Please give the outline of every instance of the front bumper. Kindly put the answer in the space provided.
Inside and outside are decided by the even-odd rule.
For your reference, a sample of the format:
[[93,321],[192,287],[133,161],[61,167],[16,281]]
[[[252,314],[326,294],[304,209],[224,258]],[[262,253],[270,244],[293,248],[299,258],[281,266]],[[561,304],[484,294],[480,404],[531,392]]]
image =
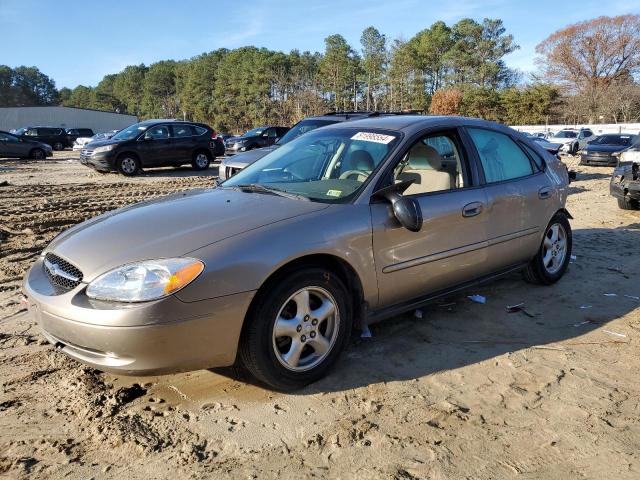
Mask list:
[[70,291],[57,296],[42,267],[42,259],[38,259],[28,273],[22,288],[29,311],[40,326],[46,339],[62,352],[79,361],[100,370],[135,375],[166,373],[229,365],[234,363],[243,322],[254,292],[248,292],[195,302],[183,302],[174,295],[156,301],[133,304],[118,304],[91,301],[85,294],[86,284],[82,284]]
[[85,165],[100,171],[116,171],[115,160],[115,153],[111,151],[97,153],[91,152],[89,153],[85,150],[81,150],[80,161],[83,165]]
[[235,143],[225,146],[225,155],[228,156],[233,156],[233,155],[247,151],[247,149],[246,145],[239,143]]
[[585,165],[604,166],[616,166],[617,162],[617,158],[609,154],[605,155],[597,155],[585,153],[582,153],[580,157],[580,163]]
[[610,194],[614,197],[620,199],[628,198],[629,199],[640,201],[640,180],[633,180],[630,168],[628,171],[624,172],[615,171],[610,182]]

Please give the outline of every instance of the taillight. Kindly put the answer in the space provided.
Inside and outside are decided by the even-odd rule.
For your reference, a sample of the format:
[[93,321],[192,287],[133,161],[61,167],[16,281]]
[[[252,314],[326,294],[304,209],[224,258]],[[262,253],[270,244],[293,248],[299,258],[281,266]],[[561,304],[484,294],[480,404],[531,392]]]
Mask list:
[[214,129],[211,134],[211,138],[212,140],[216,140],[217,138],[217,133]]

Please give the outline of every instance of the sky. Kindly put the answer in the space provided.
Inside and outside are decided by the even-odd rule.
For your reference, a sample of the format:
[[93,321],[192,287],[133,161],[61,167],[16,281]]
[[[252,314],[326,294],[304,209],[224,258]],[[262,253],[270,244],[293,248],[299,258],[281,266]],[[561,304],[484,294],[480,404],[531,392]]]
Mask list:
[[500,18],[521,49],[505,57],[507,65],[527,73],[535,71],[535,46],[553,32],[569,24],[603,15],[612,16],[627,13],[640,13],[640,0],[368,0],[238,0],[234,1],[180,0],[108,0],[0,0],[0,64],[36,66],[56,82],[57,87],[74,87],[80,84],[95,86],[105,74],[116,73],[128,65],[169,59],[180,60],[223,47],[230,49],[250,45],[288,52],[293,49],[315,51],[324,51],[324,38],[335,33],[342,34],[355,49],[360,49],[360,36],[363,29],[373,25],[390,40],[397,38],[407,39],[440,19],[450,25],[463,18]]

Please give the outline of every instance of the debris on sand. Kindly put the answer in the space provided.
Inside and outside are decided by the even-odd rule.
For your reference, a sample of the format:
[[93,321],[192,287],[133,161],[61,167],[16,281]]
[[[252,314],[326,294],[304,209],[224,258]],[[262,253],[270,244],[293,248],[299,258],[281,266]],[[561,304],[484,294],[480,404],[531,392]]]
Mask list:
[[121,406],[131,402],[136,399],[146,394],[147,390],[143,388],[137,383],[136,383],[129,387],[123,387],[117,390],[114,396],[116,401],[117,405]]
[[485,304],[486,302],[486,297],[485,297],[481,295],[475,294],[467,297],[468,298],[472,301],[476,303]]

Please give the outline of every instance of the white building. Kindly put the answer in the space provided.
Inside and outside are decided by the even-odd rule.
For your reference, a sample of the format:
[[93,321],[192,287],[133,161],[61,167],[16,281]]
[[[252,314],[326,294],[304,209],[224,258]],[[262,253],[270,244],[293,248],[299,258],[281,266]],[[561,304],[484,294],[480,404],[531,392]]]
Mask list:
[[137,116],[97,110],[55,106],[43,106],[39,107],[8,107],[0,108],[0,130],[8,131],[14,129],[31,126],[47,126],[69,128],[91,128],[95,133],[124,128],[138,121]]

